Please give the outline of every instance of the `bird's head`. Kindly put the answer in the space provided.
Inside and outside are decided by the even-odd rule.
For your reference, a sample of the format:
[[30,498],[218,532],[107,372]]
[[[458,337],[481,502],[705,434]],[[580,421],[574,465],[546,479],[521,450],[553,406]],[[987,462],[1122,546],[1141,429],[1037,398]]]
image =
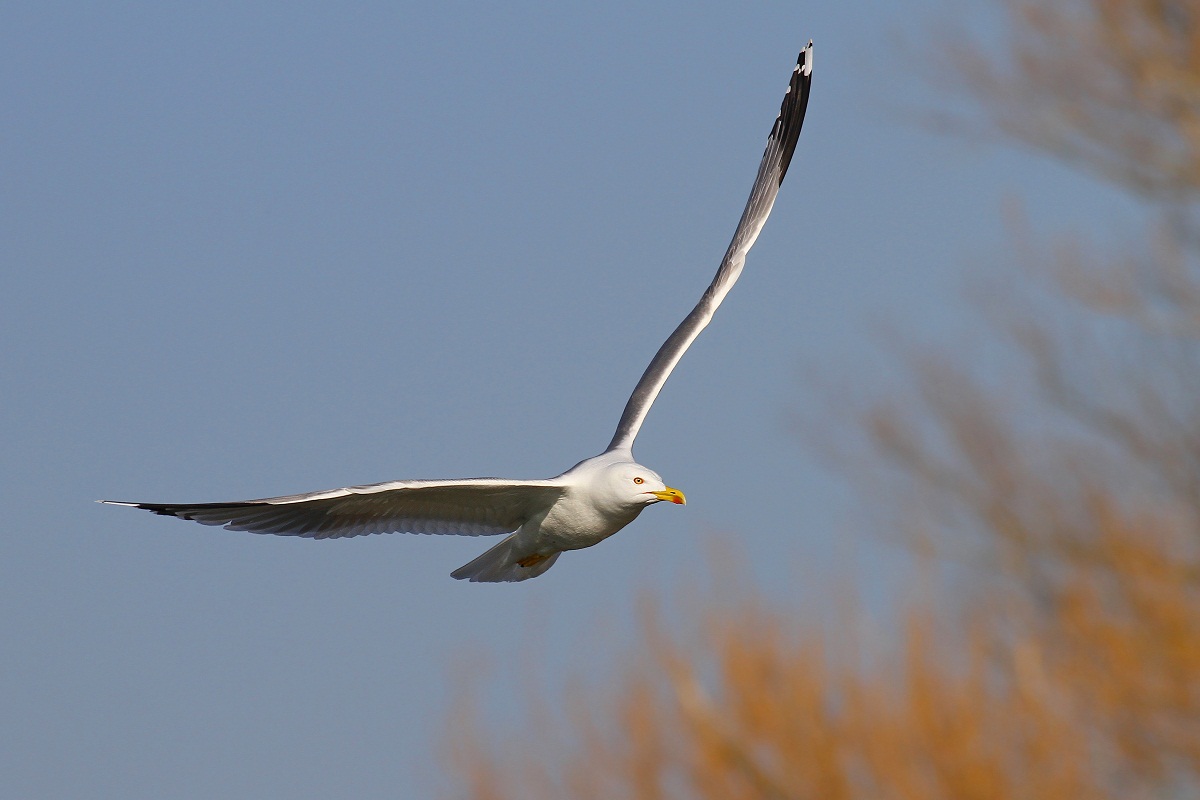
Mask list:
[[656,472],[634,462],[624,462],[610,465],[604,472],[604,479],[610,494],[623,504],[642,506],[665,501],[683,505],[687,500],[680,490],[667,486]]

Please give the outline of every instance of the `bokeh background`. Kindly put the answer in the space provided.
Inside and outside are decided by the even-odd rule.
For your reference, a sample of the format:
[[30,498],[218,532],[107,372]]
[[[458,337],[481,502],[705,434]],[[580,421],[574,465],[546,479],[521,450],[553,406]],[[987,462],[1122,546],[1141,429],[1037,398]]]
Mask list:
[[[0,485],[7,513],[0,546],[0,794],[13,797],[689,797],[961,797],[1068,796],[1133,787],[1130,796],[1181,797],[1196,787],[1196,578],[1189,384],[1158,381],[1192,374],[1191,219],[1198,7],[1190,1],[920,3],[280,4],[21,3],[0,9],[0,267]],[[326,543],[233,533],[93,504],[96,499],[214,502],[403,478],[554,475],[603,448],[640,371],[710,280],[741,210],[797,50],[815,40],[814,91],[796,159],[741,281],[667,384],[638,439],[637,456],[689,495],[686,508],[653,508],[618,536],[521,585],[463,585],[447,576],[491,541],[456,537],[382,536]],[[1121,630],[1173,643],[1150,687],[1109,683],[1116,662],[1141,675],[1146,642]],[[1110,630],[1097,608],[1183,609],[1159,630],[1142,618]],[[1080,402],[1132,384],[1102,354],[1153,374],[1108,405]],[[1063,376],[1081,338],[1095,344],[1091,372]],[[1132,559],[1151,602],[1109,574]],[[1140,708],[1166,727],[1108,733]],[[1004,768],[1055,779],[1024,788],[1003,782]],[[985,743],[988,729],[1023,743],[1022,755]],[[1095,45],[1114,30],[1129,34],[1110,60]],[[823,748],[787,724],[817,720]],[[1110,321],[1074,329],[1068,322],[1095,311]],[[736,698],[781,717],[741,714]],[[1117,650],[1088,650],[1095,629]],[[770,742],[806,743],[803,757]],[[1140,420],[1172,422],[1142,435]]]

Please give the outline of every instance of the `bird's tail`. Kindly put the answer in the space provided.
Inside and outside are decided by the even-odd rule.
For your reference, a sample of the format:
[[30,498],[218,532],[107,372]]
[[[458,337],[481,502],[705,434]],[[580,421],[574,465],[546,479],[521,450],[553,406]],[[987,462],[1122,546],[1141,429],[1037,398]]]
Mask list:
[[467,564],[451,573],[452,578],[474,582],[516,582],[539,576],[550,568],[555,562],[560,554],[521,556],[516,549],[516,532],[498,544]]

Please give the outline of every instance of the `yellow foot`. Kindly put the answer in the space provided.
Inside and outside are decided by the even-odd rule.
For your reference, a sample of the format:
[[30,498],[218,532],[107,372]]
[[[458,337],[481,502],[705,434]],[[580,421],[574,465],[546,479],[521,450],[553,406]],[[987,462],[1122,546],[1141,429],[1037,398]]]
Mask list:
[[528,568],[536,566],[544,562],[552,556],[548,554],[533,554],[518,560],[517,564],[522,567]]

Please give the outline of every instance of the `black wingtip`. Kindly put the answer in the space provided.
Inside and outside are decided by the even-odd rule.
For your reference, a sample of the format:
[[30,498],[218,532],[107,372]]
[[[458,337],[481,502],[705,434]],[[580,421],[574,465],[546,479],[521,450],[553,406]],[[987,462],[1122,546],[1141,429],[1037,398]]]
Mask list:
[[811,83],[812,59],[812,39],[807,46],[801,50],[771,136],[780,142],[780,164],[778,181],[781,185],[786,174],[794,153],[807,108]]
[[225,511],[231,509],[240,509],[263,505],[261,502],[247,501],[228,503],[189,504],[168,504],[99,500],[99,503],[107,504],[144,510],[157,515],[174,517],[185,520],[202,522],[204,524],[223,524],[227,520],[217,523],[209,522],[195,518],[201,513],[211,511]]
[[179,512],[186,507],[177,505],[122,501],[100,500],[99,503],[145,510],[155,514],[167,516],[180,516]]

